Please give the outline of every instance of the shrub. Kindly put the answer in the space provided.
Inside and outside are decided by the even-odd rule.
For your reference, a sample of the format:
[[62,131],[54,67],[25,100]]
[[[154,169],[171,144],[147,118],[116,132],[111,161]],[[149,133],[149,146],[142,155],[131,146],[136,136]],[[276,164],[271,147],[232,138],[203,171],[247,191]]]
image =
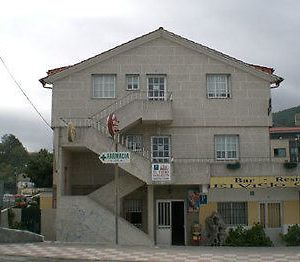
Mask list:
[[296,224],[292,226],[289,226],[287,234],[283,235],[281,235],[282,239],[286,242],[287,246],[300,246],[300,226],[297,224]]
[[273,244],[269,237],[267,237],[264,230],[262,225],[258,224],[255,224],[252,228],[248,229],[246,229],[241,226],[239,226],[235,229],[230,229],[229,234],[225,242],[225,245],[230,246],[272,246]]
[[243,244],[245,241],[245,229],[241,226],[239,225],[236,229],[230,228],[229,233],[225,241],[225,245],[230,246],[240,246],[242,242]]
[[273,244],[269,237],[266,236],[263,226],[259,224],[255,224],[253,227],[245,232],[246,246],[272,246]]
[[10,227],[11,229],[26,230],[26,228],[22,222],[14,222]]

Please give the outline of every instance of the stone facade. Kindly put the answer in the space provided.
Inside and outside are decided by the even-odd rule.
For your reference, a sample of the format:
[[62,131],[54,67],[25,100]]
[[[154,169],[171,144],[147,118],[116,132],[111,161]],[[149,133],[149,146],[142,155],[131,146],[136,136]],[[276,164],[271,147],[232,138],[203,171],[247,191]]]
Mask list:
[[[54,129],[54,151],[56,161],[54,179],[57,189],[57,199],[58,207],[56,220],[58,239],[68,241],[87,241],[112,242],[114,234],[112,219],[114,212],[114,166],[109,164],[101,164],[97,158],[100,153],[114,150],[114,143],[108,136],[104,125],[107,114],[114,112],[120,121],[119,144],[119,151],[126,150],[127,135],[141,135],[142,144],[140,152],[131,152],[131,164],[119,164],[121,176],[121,190],[120,215],[126,218],[130,217],[134,220],[141,219],[133,212],[141,212],[142,228],[133,230],[131,225],[121,218],[121,235],[122,243],[132,244],[131,238],[136,238],[140,244],[159,243],[157,235],[159,215],[156,210],[159,200],[173,199],[172,205],[180,207],[180,201],[184,200],[184,210],[186,214],[186,195],[189,188],[198,188],[202,192],[212,176],[272,176],[283,173],[282,164],[272,160],[269,131],[272,120],[268,111],[270,96],[270,85],[279,84],[282,79],[275,75],[195,43],[160,28],[153,32],[54,74],[42,79],[42,83],[52,84],[52,125]],[[153,135],[170,138],[168,161],[171,167],[171,180],[157,183],[151,179],[151,167],[153,152],[151,141]],[[238,137],[238,157],[233,161],[216,161],[215,138],[219,135],[233,135]],[[113,75],[115,80],[115,98],[93,98],[93,75]],[[210,74],[228,76],[228,89],[229,95],[225,98],[208,98],[207,79]],[[165,79],[164,99],[148,99],[149,76],[160,76]],[[192,244],[190,229],[193,223],[199,222],[199,214],[184,215],[184,244]],[[126,89],[126,79],[127,75],[138,75],[139,89],[134,91]],[[72,122],[76,129],[76,135],[73,141],[68,140],[67,123]],[[231,171],[226,167],[226,163],[241,162],[240,170]],[[132,206],[139,211],[125,210],[127,203],[142,203],[142,207]],[[298,174],[298,169],[292,173]]]

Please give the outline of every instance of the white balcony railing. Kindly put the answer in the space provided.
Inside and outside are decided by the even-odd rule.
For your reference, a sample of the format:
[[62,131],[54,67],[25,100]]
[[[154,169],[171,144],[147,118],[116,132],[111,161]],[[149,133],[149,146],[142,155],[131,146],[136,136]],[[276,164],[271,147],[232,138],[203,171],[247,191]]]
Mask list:
[[[117,111],[118,110],[123,107],[136,100],[143,100],[156,101],[155,97],[150,99],[148,97],[148,92],[142,91],[130,91],[130,93],[115,101],[111,104],[95,113],[90,116],[90,118],[100,120],[105,118],[110,114]],[[172,93],[170,92],[165,92],[165,97],[162,99],[161,97],[156,100],[160,101],[172,101]]]
[[[106,125],[94,119],[90,118],[60,118],[61,122],[61,126],[66,127],[70,123],[75,126],[73,127],[85,128],[92,128],[96,129],[99,133],[103,135],[107,138],[110,138],[110,135],[107,129]],[[150,159],[150,155],[149,151],[145,150],[145,148],[141,148],[143,149],[139,151],[134,151],[127,148],[126,145],[125,140],[120,137],[119,136],[118,143],[124,149],[128,150],[134,154],[135,154],[139,155],[148,160]]]

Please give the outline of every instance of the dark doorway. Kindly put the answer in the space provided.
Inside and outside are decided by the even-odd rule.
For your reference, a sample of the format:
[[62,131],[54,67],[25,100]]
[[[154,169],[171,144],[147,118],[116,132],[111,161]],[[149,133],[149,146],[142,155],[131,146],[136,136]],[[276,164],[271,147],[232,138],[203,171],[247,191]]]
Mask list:
[[185,245],[185,239],[184,220],[184,202],[182,201],[172,201],[172,245]]

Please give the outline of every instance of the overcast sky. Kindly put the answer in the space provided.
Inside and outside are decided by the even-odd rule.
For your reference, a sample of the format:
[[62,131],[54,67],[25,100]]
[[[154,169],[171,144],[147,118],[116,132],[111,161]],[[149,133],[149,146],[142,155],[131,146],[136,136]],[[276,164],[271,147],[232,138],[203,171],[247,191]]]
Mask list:
[[[42,88],[38,80],[46,75],[48,69],[76,63],[125,42],[156,29],[161,26],[168,30],[197,42],[203,44],[249,63],[259,64],[276,68],[276,73],[285,79],[280,88],[272,91],[273,109],[277,111],[294,106],[300,105],[300,93],[299,89],[300,77],[299,65],[300,57],[300,1],[254,0],[212,0],[208,1],[192,0],[176,0],[152,1],[144,0],[128,1],[124,0],[104,1],[80,1],[32,0],[20,1],[11,0],[1,2],[0,29],[0,55],[6,63],[14,76],[43,115],[50,123],[51,101],[51,90]],[[42,148],[52,149],[52,131],[40,119],[10,78],[2,64],[0,64],[0,136],[7,133],[14,133],[30,152]]]

